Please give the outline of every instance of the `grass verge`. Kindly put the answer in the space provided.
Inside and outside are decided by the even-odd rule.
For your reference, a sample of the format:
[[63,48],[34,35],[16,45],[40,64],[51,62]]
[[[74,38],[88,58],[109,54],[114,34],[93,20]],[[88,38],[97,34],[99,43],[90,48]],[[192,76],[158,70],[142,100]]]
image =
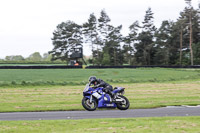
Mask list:
[[[11,87],[4,88],[0,88],[0,112],[33,111],[43,111],[64,110],[84,110],[81,104],[82,96],[82,92],[85,86],[57,86],[45,87],[35,86],[37,87],[31,86],[33,87],[19,87],[15,88]],[[141,83],[131,84],[115,84],[112,86],[121,86],[125,87],[125,95],[129,100],[131,105],[130,106],[131,109],[140,108],[151,108],[167,106],[186,105],[200,105],[200,81],[194,81],[189,83],[147,83],[139,84]]]
[[28,121],[0,121],[0,132],[7,133],[11,133],[9,132],[16,133],[33,133],[37,132],[44,133],[52,133],[50,132],[57,133],[65,132],[68,133],[89,133],[93,132],[98,133],[123,133],[127,132],[142,133],[151,133],[149,132],[156,133],[198,133],[200,128],[200,117],[156,117],[154,118],[131,118],[117,119],[97,119],[75,120],[56,120]]

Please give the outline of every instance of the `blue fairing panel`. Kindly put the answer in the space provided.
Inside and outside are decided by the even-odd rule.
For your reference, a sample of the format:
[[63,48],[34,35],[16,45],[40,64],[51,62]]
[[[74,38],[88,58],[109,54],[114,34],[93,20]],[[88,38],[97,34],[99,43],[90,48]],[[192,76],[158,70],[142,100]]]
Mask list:
[[89,99],[90,99],[91,96],[84,96]]
[[[109,95],[107,94],[105,95],[104,95],[99,99],[98,104],[98,108],[116,108],[116,104],[109,101],[111,101],[111,100]],[[105,99],[105,97],[106,97],[106,98]]]
[[117,93],[121,91],[124,91],[125,88],[119,87],[113,91],[113,93]]

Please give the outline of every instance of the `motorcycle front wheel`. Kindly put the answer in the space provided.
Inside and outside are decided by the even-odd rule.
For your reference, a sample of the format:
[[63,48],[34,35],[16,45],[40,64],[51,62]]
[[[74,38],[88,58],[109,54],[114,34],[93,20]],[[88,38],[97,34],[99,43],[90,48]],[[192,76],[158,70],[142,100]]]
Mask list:
[[124,96],[120,95],[117,97],[121,97],[119,98],[123,99],[123,101],[119,103],[115,103],[117,104],[117,108],[121,110],[127,110],[128,109],[130,105],[129,100]]
[[90,99],[85,97],[83,97],[82,101],[82,105],[85,109],[89,111],[93,111],[96,110],[97,106],[97,102],[93,99],[91,103],[90,104]]

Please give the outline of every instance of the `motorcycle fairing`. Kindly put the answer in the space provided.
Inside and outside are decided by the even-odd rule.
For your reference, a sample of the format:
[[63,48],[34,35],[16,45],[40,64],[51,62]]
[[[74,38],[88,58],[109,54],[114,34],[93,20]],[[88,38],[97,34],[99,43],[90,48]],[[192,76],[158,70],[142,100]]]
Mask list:
[[99,100],[98,103],[98,108],[116,108],[117,107],[115,103],[111,102],[109,101],[111,101],[111,97],[107,94],[103,94]]

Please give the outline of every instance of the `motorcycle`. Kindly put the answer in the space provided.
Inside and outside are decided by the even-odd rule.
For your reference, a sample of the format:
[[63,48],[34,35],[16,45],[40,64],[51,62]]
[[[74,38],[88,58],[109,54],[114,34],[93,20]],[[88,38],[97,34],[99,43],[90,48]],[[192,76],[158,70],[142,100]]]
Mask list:
[[82,105],[85,109],[89,111],[93,111],[97,109],[95,108],[117,108],[121,110],[127,110],[129,108],[130,104],[128,99],[124,96],[123,96],[125,92],[125,88],[121,87],[115,87],[113,91],[112,92],[116,95],[112,99],[110,95],[103,92],[103,88],[101,87],[96,88],[88,86],[90,85],[88,83],[83,91],[83,94]]

